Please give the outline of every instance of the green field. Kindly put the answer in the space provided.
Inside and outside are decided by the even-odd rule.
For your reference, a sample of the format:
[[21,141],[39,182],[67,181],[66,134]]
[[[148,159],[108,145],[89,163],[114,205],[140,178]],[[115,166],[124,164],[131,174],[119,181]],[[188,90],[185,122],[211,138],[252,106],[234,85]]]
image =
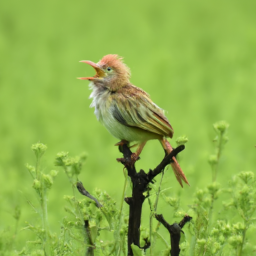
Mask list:
[[[38,216],[28,202],[36,203],[36,198],[31,187],[33,181],[25,166],[26,163],[34,164],[35,160],[31,147],[32,143],[41,142],[47,145],[48,149],[42,161],[42,165],[46,172],[55,169],[60,171],[49,194],[49,224],[54,232],[58,232],[61,219],[65,216],[63,195],[72,194],[67,178],[61,170],[54,166],[54,158],[59,151],[68,151],[72,157],[86,151],[88,156],[83,171],[79,178],[90,192],[96,187],[108,192],[120,205],[121,195],[123,187],[123,167],[114,160],[121,156],[114,144],[117,142],[96,119],[90,105],[88,82],[75,79],[78,77],[94,75],[94,70],[89,66],[78,61],[83,60],[91,60],[96,62],[109,52],[123,56],[132,73],[131,82],[147,91],[156,104],[166,110],[166,114],[174,129],[173,147],[177,137],[185,135],[189,138],[185,151],[180,154],[181,165],[191,185],[180,188],[171,170],[167,172],[164,184],[172,198],[179,195],[181,209],[191,214],[192,196],[197,190],[211,184],[211,169],[208,163],[208,157],[215,152],[213,122],[224,120],[230,124],[228,133],[229,141],[226,145],[220,160],[217,180],[221,187],[226,187],[232,176],[242,171],[251,171],[255,173],[256,159],[256,26],[256,2],[252,0],[238,1],[166,1],[82,1],[69,2],[65,1],[15,1],[11,0],[0,3],[0,178],[0,232],[14,231],[15,227],[13,216],[16,206],[22,210],[14,249],[20,250],[32,235],[30,231],[22,230],[26,221],[33,223],[38,222]],[[158,141],[152,141],[145,147],[137,167],[147,170],[156,166],[165,155]],[[222,198],[214,214],[218,214],[221,210]],[[169,210],[163,206],[158,211],[168,214]],[[253,239],[253,231],[248,233]],[[177,220],[168,219],[171,223]]]

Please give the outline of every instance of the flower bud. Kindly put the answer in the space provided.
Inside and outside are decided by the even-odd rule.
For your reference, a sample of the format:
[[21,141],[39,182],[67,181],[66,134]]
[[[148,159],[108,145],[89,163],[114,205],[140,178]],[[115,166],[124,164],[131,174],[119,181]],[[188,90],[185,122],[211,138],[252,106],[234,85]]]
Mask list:
[[217,253],[221,248],[221,244],[217,242],[212,243],[214,244],[211,243],[211,251],[213,255],[216,255]]
[[177,208],[179,205],[179,200],[176,198],[171,197],[167,197],[166,200],[167,203],[171,206],[175,208]]
[[53,170],[50,172],[51,177],[54,178],[57,176],[58,172],[59,171]]
[[34,179],[33,185],[32,185],[34,189],[39,190],[41,189],[42,185],[40,181],[36,179]]
[[220,121],[218,122],[213,125],[215,130],[220,133],[222,134],[228,129],[229,125],[226,121]]
[[188,141],[188,140],[187,136],[181,136],[177,138],[176,141],[177,146],[183,145],[187,143]]
[[245,225],[243,223],[239,222],[235,224],[233,224],[233,228],[235,232],[236,230],[236,233],[238,233],[242,234],[243,233],[245,229]]
[[36,249],[38,250],[32,251],[33,252],[29,255],[34,256],[44,256],[45,254],[46,253],[42,250],[40,249]]
[[217,155],[210,155],[208,159],[209,164],[211,165],[215,165],[219,162],[218,161]]
[[205,193],[206,192],[201,189],[200,189],[196,191],[196,196],[199,201],[202,201],[205,194]]
[[42,176],[44,183],[45,187],[48,189],[50,189],[53,183],[53,180],[51,175],[47,174],[43,174]]
[[41,158],[45,151],[46,151],[47,147],[47,146],[41,143],[35,143],[37,144],[33,144],[31,148],[33,150],[35,154],[37,159]]
[[32,175],[33,177],[36,172],[35,171],[35,167],[31,165],[27,164],[26,163],[26,167]]
[[200,246],[204,246],[206,243],[206,239],[197,239],[197,244]]
[[58,166],[66,166],[66,163],[68,156],[69,153],[67,152],[61,152],[59,153],[58,153],[56,158],[55,161],[55,165]]
[[220,233],[220,230],[216,228],[213,228],[211,232],[211,236],[215,237],[219,237]]
[[219,184],[215,183],[211,183],[213,184],[208,185],[208,187],[207,187],[210,194],[211,194],[215,199],[219,190]]
[[243,243],[243,239],[242,236],[238,235],[234,235],[236,236],[231,236],[228,241],[229,241],[229,242],[235,249]]
[[238,174],[238,177],[246,184],[248,184],[249,181],[253,182],[254,181],[254,177],[255,177],[253,172],[249,171],[247,172],[242,172]]

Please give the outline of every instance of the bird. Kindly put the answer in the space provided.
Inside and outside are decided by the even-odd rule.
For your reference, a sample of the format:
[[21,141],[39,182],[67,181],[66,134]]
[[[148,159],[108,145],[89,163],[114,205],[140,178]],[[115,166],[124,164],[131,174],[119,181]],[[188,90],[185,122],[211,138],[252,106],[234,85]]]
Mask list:
[[[95,63],[88,60],[82,60],[81,62],[88,64],[95,69],[96,73],[93,77],[79,77],[78,79],[90,81],[89,88],[93,91],[90,95],[92,102],[90,106],[94,108],[94,112],[97,118],[113,136],[120,140],[116,145],[121,145],[135,142],[137,146],[136,152],[132,155],[135,160],[138,158],[148,140],[159,140],[168,155],[173,149],[167,138],[172,138],[174,132],[172,127],[164,113],[164,110],[157,106],[151,99],[148,93],[130,82],[130,77],[131,73],[129,67],[123,62],[123,58],[115,54],[108,54],[102,58],[99,62]],[[178,182],[183,187],[182,181],[189,185],[188,181],[175,157],[173,156],[171,165]]]

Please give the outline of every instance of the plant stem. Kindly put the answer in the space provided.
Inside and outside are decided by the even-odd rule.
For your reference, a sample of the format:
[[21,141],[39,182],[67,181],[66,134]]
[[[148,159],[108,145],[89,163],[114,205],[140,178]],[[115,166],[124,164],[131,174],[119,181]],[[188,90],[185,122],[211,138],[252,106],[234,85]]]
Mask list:
[[159,237],[163,242],[166,248],[170,247],[169,246],[168,242],[167,242],[161,234],[157,232],[155,232],[155,235]]
[[238,251],[238,256],[241,256],[242,254],[244,244],[246,235],[247,227],[247,222],[248,221],[244,220],[244,225],[245,227],[243,231],[242,238],[242,243]]
[[156,212],[158,204],[159,195],[160,195],[161,186],[163,179],[164,173],[164,169],[162,172],[161,178],[158,189],[156,199],[154,206],[154,212]]
[[36,179],[40,180],[39,179],[39,166],[40,158],[38,157],[36,157],[36,163],[35,167]]
[[[124,199],[126,191],[127,183],[128,179],[128,175],[126,173],[125,178],[124,185],[122,194],[121,203],[120,211],[119,216],[119,220],[118,225],[115,232],[115,237],[117,238],[115,242],[114,249],[112,250],[116,250],[117,245],[120,241],[120,231],[122,220],[122,215]],[[120,248],[119,247],[119,251],[117,255],[120,255],[122,249],[123,253],[125,251],[124,248]],[[120,246],[122,247],[122,245]]]
[[49,255],[50,251],[49,244],[49,237],[48,220],[47,203],[47,199],[46,190],[43,184],[41,199],[42,218],[43,227],[44,231],[44,242],[43,240],[44,245],[44,249],[45,255]]
[[152,208],[151,201],[149,197],[149,191],[148,193],[148,201],[150,208],[150,212],[149,227],[149,232],[150,236],[149,238],[151,243],[150,250],[150,256],[154,255],[152,254],[153,250],[152,235],[152,216],[153,218]]
[[212,175],[212,182],[215,182],[217,178],[217,174],[219,162],[222,151],[223,137],[223,136],[224,135],[222,131],[220,134],[219,142],[217,148],[217,163],[213,166]]
[[73,195],[75,198],[75,189],[72,178],[70,177],[68,173],[67,168],[65,165],[64,167],[63,167],[66,174],[72,187]]
[[194,235],[191,239],[190,247],[189,252],[189,256],[194,256],[195,249],[196,243],[196,236]]
[[210,226],[212,217],[212,216],[214,204],[214,195],[212,195],[211,198],[211,203],[208,215],[208,219],[207,230],[207,233]]
[[151,211],[149,223],[150,231],[150,240],[151,244],[150,249],[150,256],[154,255],[152,253],[153,249],[152,232],[152,220],[155,213],[157,209],[158,201],[160,193],[162,181],[163,181],[164,171],[163,169],[162,173],[161,178],[158,189],[156,195],[156,199],[154,205],[153,213],[152,214],[151,202],[148,196],[148,199]]
[[125,180],[123,190],[121,201],[121,204],[119,218],[119,225],[120,227],[121,220],[121,216],[123,209],[124,199],[127,185],[128,177],[127,173],[125,176]]
[[42,227],[44,231],[43,240],[43,246],[44,254],[48,256],[50,252],[49,247],[49,240],[48,238],[49,234],[48,225],[47,206],[47,199],[46,190],[43,178],[42,177],[42,172],[40,172],[39,168],[40,160],[40,156],[37,156],[36,159],[36,164],[35,168],[36,174],[36,179],[40,180],[42,186],[40,190],[39,197],[41,207],[42,215]]

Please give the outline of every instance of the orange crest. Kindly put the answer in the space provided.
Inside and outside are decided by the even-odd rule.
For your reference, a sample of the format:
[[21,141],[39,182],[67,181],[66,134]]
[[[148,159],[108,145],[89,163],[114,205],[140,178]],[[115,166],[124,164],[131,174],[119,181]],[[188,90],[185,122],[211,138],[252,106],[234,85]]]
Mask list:
[[101,66],[108,66],[113,68],[120,74],[128,74],[126,75],[130,76],[130,70],[123,62],[123,58],[119,56],[116,54],[110,54],[105,56],[97,63]]

